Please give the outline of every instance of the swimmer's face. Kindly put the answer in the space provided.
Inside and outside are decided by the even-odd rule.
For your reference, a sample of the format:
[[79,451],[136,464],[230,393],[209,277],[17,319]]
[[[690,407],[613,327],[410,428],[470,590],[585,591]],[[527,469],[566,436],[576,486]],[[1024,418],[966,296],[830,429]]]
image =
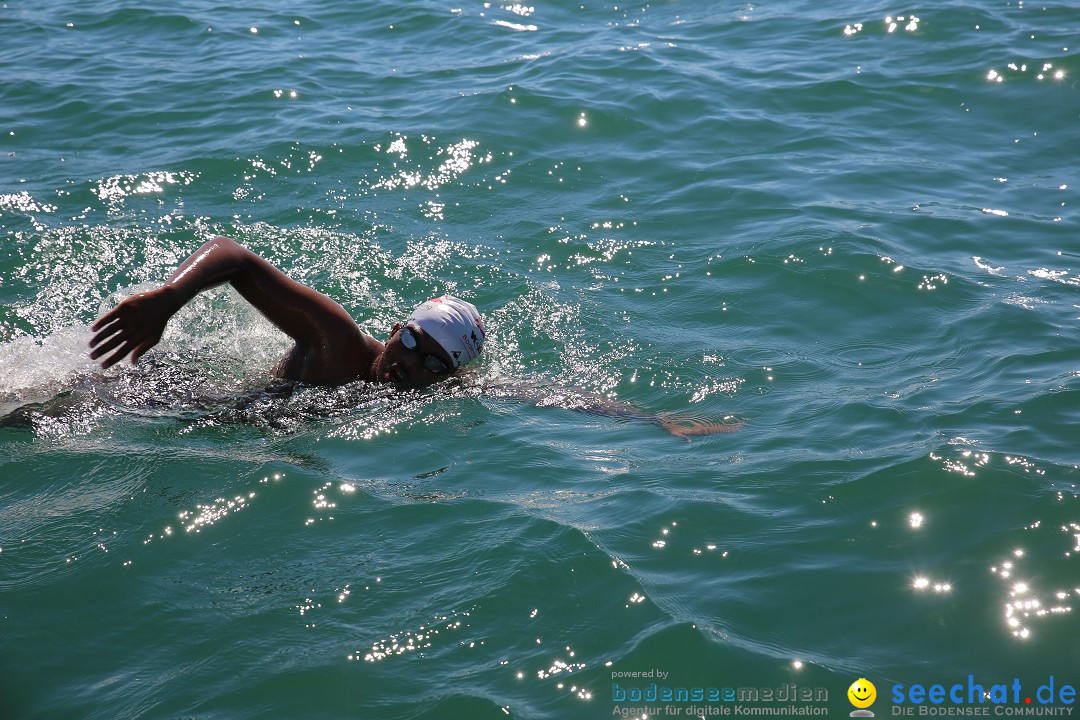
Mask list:
[[446,351],[433,339],[418,327],[399,324],[394,327],[382,353],[375,362],[375,374],[378,381],[391,383],[400,388],[414,389],[427,386],[446,378],[452,373],[454,365]]
[[864,678],[860,678],[851,685],[848,690],[848,696],[851,703],[857,708],[863,709],[868,707],[873,704],[876,697],[876,689],[874,685]]

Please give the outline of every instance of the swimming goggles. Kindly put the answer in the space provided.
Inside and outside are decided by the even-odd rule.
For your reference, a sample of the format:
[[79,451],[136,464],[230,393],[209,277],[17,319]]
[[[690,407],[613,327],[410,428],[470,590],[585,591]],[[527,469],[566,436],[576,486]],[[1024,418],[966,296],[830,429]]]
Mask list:
[[[443,374],[447,373],[451,370],[444,361],[435,355],[431,354],[424,354],[423,359],[425,368],[435,374]],[[409,350],[416,351],[418,346],[417,339],[412,329],[407,326],[402,326],[399,331],[402,345]]]

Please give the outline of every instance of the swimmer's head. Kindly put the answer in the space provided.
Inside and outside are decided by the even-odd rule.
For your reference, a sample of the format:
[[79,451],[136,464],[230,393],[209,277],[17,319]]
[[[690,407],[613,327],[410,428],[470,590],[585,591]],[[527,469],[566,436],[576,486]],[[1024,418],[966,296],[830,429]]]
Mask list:
[[418,388],[437,382],[478,357],[482,348],[486,331],[481,316],[472,304],[460,299],[447,295],[424,302],[412,312],[406,322],[395,325],[373,368],[376,379],[406,388]]
[[424,302],[412,312],[406,324],[419,328],[437,342],[454,362],[454,370],[478,358],[485,338],[486,330],[482,319],[474,304],[449,295],[445,295]]

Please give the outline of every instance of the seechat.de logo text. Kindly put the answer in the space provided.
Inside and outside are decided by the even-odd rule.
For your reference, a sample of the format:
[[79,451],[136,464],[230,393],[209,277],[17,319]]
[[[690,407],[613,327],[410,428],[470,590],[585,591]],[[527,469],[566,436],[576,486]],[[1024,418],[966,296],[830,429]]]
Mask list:
[[990,683],[969,674],[965,681],[924,684],[894,684],[890,689],[893,716],[982,716],[986,717],[1033,716],[1071,716],[1077,695],[1076,688],[1051,676],[1043,683],[1036,686],[1030,683],[1025,688],[1018,677],[1006,682]]

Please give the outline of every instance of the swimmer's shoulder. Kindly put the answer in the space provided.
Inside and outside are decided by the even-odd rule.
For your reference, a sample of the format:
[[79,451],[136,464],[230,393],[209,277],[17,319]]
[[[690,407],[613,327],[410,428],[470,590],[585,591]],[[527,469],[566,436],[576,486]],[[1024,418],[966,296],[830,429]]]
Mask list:
[[356,328],[355,333],[347,332],[318,345],[304,345],[297,343],[283,356],[272,372],[276,377],[319,385],[339,385],[358,380],[373,381],[372,366],[383,349],[383,344]]

